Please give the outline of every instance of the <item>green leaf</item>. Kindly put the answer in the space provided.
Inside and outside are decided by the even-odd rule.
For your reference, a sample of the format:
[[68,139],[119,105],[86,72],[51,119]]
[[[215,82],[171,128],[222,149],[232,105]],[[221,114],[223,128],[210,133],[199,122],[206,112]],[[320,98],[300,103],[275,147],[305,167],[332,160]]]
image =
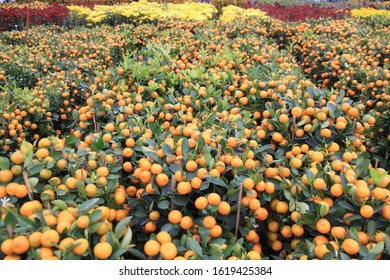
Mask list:
[[205,181],[207,182],[203,182],[200,188],[201,192],[203,190],[205,190],[209,188],[209,182]]
[[349,216],[344,219],[348,221],[362,220],[363,218],[359,215],[351,215],[353,216]]
[[101,198],[94,198],[89,200],[88,200],[82,203],[79,208],[80,211],[87,211],[93,208],[99,200]]
[[157,162],[160,160],[159,156],[153,151],[150,149],[144,146],[142,147],[142,151],[146,156],[151,158]]
[[324,205],[320,205],[320,215],[322,218],[325,214],[327,210],[327,207]]
[[382,172],[378,180],[378,185],[381,183],[387,174],[387,172]]
[[361,161],[360,164],[358,164],[357,168],[356,168],[358,172],[363,172],[367,171],[370,163],[370,160],[369,159],[365,159]]
[[39,180],[39,179],[34,177],[35,178],[29,178],[29,182],[32,188],[33,186],[33,188],[38,184]]
[[321,129],[325,128],[329,126],[329,121],[328,120],[324,121],[321,125]]
[[201,247],[200,246],[198,242],[192,238],[187,238],[186,243],[187,248],[189,248],[193,250],[196,254],[197,256],[201,258],[203,256]]
[[334,253],[335,251],[335,249],[331,243],[327,243],[326,246],[326,247],[330,252]]
[[133,217],[129,216],[125,218],[120,221],[115,227],[115,232],[119,232],[120,231],[129,223],[132,218]]
[[173,197],[173,201],[175,205],[179,206],[183,206],[187,204],[188,202],[188,198],[184,197],[186,196],[178,195],[174,195]]
[[384,242],[382,241],[378,243],[374,246],[369,249],[369,253],[372,253],[376,255],[381,253],[384,249]]
[[307,179],[310,185],[312,185],[315,179],[315,177],[313,173],[314,172],[312,172],[308,169],[306,172]]
[[164,210],[169,208],[170,206],[170,204],[168,200],[163,200],[159,202],[157,206],[159,209]]
[[103,223],[101,222],[97,222],[99,223],[94,223],[89,225],[88,228],[91,233],[93,233],[97,232],[97,231],[101,225]]
[[248,149],[246,149],[242,154],[242,156],[241,157],[244,162],[247,160],[248,156],[250,150]]
[[79,119],[79,114],[77,110],[75,109],[73,109],[72,114],[73,120],[77,121],[78,123]]
[[4,157],[0,157],[0,169],[3,170],[9,170],[10,168],[10,160],[8,158]]
[[[332,260],[333,259],[333,255],[332,252],[330,252],[326,253],[323,257],[322,260]],[[332,245],[329,247],[334,247]]]
[[377,228],[376,223],[374,220],[370,220],[368,223],[367,228],[367,232],[369,235],[373,235],[376,231]]
[[30,144],[29,146],[27,141],[23,141],[22,144],[23,148],[28,152],[25,153],[27,156],[32,155],[33,151],[32,147],[30,147]]
[[[209,238],[210,234],[210,230],[206,228],[200,227],[199,229],[199,233],[201,237],[203,247],[206,247],[207,245],[207,241]],[[191,238],[190,236],[189,238]]]
[[63,196],[68,192],[66,190],[62,189],[57,189],[56,192],[57,196]]
[[355,211],[355,209],[352,205],[345,201],[339,201],[339,207],[344,208],[350,211]]
[[123,238],[121,242],[121,248],[126,250],[129,245],[131,241],[132,237],[132,231],[130,227],[127,227],[127,231]]
[[222,254],[222,249],[220,245],[216,244],[211,244],[209,245],[211,249],[210,249],[209,253],[212,254]]
[[205,141],[203,137],[200,135],[198,139],[198,145],[197,149],[198,153],[202,153],[205,145]]
[[34,165],[30,170],[30,175],[34,175],[39,173],[44,167],[44,165],[40,164],[36,164],[38,165]]
[[339,252],[340,258],[342,260],[351,260],[351,258],[346,254],[342,252]]
[[9,225],[13,227],[13,228],[16,227],[16,226],[18,222],[17,217],[14,212],[10,211],[9,211],[5,217],[4,221],[5,225]]
[[291,192],[285,189],[284,188],[283,193],[284,197],[288,200],[290,201],[292,199],[292,195]]
[[104,143],[103,139],[99,138],[98,140],[93,142],[92,145],[92,150],[95,151],[101,151],[104,147]]
[[306,119],[303,119],[297,123],[298,128],[299,127],[305,124],[306,123]]
[[54,200],[50,202],[52,203],[52,204],[58,207],[62,210],[66,210],[68,207],[66,203],[62,200]]
[[370,175],[373,180],[374,178],[374,180],[379,178],[379,174],[375,168],[371,168],[370,171]]
[[184,155],[188,154],[189,150],[189,142],[187,138],[183,138],[182,144],[181,149],[182,147],[182,154]]
[[224,182],[221,178],[211,177],[210,180],[210,182],[216,185],[218,185],[226,188],[227,186],[225,182],[225,180]]
[[329,114],[332,119],[335,119],[335,113],[334,113],[336,109],[334,105],[332,103],[328,103],[327,106],[329,109]]
[[101,218],[102,212],[101,210],[94,210],[89,217],[91,222],[95,222]]
[[86,190],[83,182],[79,180],[76,181],[76,186],[80,196],[84,198],[88,197],[87,196],[87,192]]
[[173,229],[173,225],[172,223],[168,223],[162,226],[161,231],[168,232],[169,232]]
[[127,252],[128,251],[123,249],[119,249],[115,251],[114,251],[109,258],[111,260],[115,260]]
[[360,246],[359,249],[359,253],[361,256],[365,256],[369,254],[368,248],[365,247],[367,246]]
[[205,162],[208,164],[210,164],[210,162],[211,162],[213,158],[210,152],[205,152],[204,155]]
[[146,260],[147,259],[145,255],[140,251],[134,248],[131,248],[127,249],[128,252],[139,259],[144,260]]
[[302,219],[304,223],[309,224],[314,224],[316,219],[316,215],[314,213],[310,213],[306,212],[308,213],[303,214]]
[[171,164],[169,167],[169,168],[173,173],[177,173],[176,172],[181,170],[180,165],[176,164]]
[[347,184],[347,185],[343,187],[343,193],[345,194],[349,193],[351,189],[355,187],[353,184]]
[[257,150],[256,149],[256,153],[260,153],[264,151],[272,149],[272,145],[270,144],[268,144],[263,146]]
[[358,237],[358,233],[356,229],[352,227],[349,229],[349,234],[351,238],[357,241],[359,240]]
[[150,138],[147,138],[146,141],[150,147],[151,146],[153,149],[157,149],[157,145],[155,141]]
[[369,253],[365,255],[363,259],[364,260],[376,260],[376,255],[372,253]]
[[233,253],[234,256],[241,257],[242,253],[242,251],[243,249],[241,244],[236,243],[233,247],[232,249]]
[[67,146],[69,146],[73,145],[79,141],[79,140],[74,134],[70,134],[72,135],[66,137],[65,140]]
[[[292,212],[295,210],[296,206],[296,201],[293,199],[291,199],[292,197],[289,199],[289,211]],[[286,189],[284,192],[286,191],[288,192]],[[290,194],[291,196],[291,193]]]
[[24,222],[27,225],[31,226],[31,227],[36,229],[37,228],[37,224],[32,220],[28,218],[23,216],[19,216],[20,227],[21,225],[22,227]]
[[167,157],[172,158],[173,156],[173,151],[171,147],[172,146],[170,146],[167,144],[163,144],[162,147],[161,146],[163,152]]
[[304,214],[308,212],[309,211],[309,207],[306,203],[302,202],[298,202],[297,205],[297,210],[302,214]]
[[341,182],[343,187],[345,187],[348,183],[348,181],[346,177],[342,172],[340,175]]

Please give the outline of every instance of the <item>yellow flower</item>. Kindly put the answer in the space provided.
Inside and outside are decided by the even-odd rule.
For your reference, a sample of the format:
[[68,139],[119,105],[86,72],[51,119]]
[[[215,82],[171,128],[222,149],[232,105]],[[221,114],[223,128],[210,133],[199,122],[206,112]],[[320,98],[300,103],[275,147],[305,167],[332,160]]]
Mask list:
[[113,16],[118,16],[126,18],[132,21],[162,19],[170,19],[174,18],[179,19],[186,20],[205,21],[211,19],[217,10],[212,4],[204,3],[186,2],[182,4],[174,4],[170,3],[166,4],[162,4],[154,2],[149,2],[145,0],[141,0],[138,2],[133,2],[129,4],[122,4],[110,6],[100,5],[96,5],[93,10],[78,6],[68,6],[69,10],[74,14],[82,18],[85,18],[88,23],[99,23]]
[[242,17],[246,18],[253,17],[261,19],[267,19],[268,17],[266,13],[258,9],[243,9],[239,7],[231,5],[228,6],[223,8],[222,9],[222,14],[220,18],[221,21],[228,22],[233,20],[237,18],[238,17]]
[[72,5],[73,6],[67,6],[68,10],[69,9],[71,14],[74,14],[78,16],[79,17],[84,18],[88,17],[88,16],[91,12],[91,10],[90,9],[85,7]]
[[388,10],[378,10],[371,8],[363,8],[359,9],[355,9],[351,11],[351,12],[352,17],[368,17],[383,16],[390,17],[390,11]]
[[[29,4],[27,3],[26,3],[7,2],[3,3],[2,4],[2,8],[25,8],[29,6]],[[44,9],[50,6],[49,5],[49,4],[44,2],[38,1],[33,1],[30,3],[30,8],[33,9]]]

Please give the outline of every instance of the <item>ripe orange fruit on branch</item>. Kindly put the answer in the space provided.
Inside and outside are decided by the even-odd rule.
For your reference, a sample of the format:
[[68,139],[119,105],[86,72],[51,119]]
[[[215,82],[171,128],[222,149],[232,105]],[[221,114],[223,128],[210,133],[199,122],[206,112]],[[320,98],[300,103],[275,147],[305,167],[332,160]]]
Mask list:
[[200,210],[201,210],[205,209],[208,205],[208,201],[206,197],[198,197],[195,201],[195,207]]
[[99,259],[106,259],[111,255],[112,251],[112,247],[110,243],[106,242],[101,242],[97,244],[96,245],[93,251],[96,258]]
[[41,235],[41,244],[45,247],[49,248],[53,247],[53,245],[52,243],[56,244],[59,242],[60,238],[60,236],[58,232],[54,230],[51,229],[46,231]]
[[156,236],[157,240],[160,244],[164,244],[165,243],[170,242],[172,241],[172,237],[171,236],[168,232],[160,231]]
[[368,205],[363,205],[360,210],[360,215],[365,218],[367,218],[367,219],[372,217],[374,213],[374,210],[372,206]]
[[17,151],[13,153],[10,158],[11,162],[13,162],[15,164],[19,165],[23,163],[24,161],[24,155],[19,151]]
[[178,252],[176,247],[174,243],[170,242],[165,242],[167,243],[162,244],[160,248],[160,250],[161,256],[163,260],[172,260],[176,257]]
[[353,239],[349,238],[344,240],[341,247],[346,253],[350,255],[354,255],[358,253],[359,251],[359,243]]
[[84,238],[80,238],[75,240],[74,244],[77,244],[75,248],[74,246],[73,252],[77,255],[82,255],[87,251],[89,247],[89,243],[87,239]]
[[169,212],[168,217],[169,222],[171,222],[173,224],[179,224],[182,218],[182,213],[178,210],[173,210]]
[[30,244],[26,236],[18,236],[13,239],[12,238],[11,248],[13,252],[13,253],[20,254],[24,254],[30,248]]
[[329,232],[331,228],[330,222],[326,219],[324,218],[322,218],[318,220],[316,224],[316,228],[320,233],[325,234]]
[[206,228],[211,229],[215,227],[216,223],[216,221],[214,217],[210,216],[207,216],[203,218],[203,224]]
[[144,251],[147,256],[151,256],[152,257],[158,255],[160,252],[160,243],[158,241],[152,240],[150,240],[146,242],[144,246]]

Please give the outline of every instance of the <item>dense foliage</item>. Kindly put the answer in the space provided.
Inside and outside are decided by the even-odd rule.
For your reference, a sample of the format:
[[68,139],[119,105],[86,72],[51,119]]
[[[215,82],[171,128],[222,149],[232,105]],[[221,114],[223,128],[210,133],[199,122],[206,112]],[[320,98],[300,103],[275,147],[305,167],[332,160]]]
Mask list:
[[0,33],[0,212],[0,259],[6,259],[376,259],[389,259],[390,207],[390,134],[390,55],[389,20],[385,17],[322,19],[291,23],[275,20],[255,10],[251,15],[233,7],[227,7],[227,11],[237,11],[239,18],[192,20],[167,18],[139,23],[85,27],[33,26],[27,31],[5,31]]

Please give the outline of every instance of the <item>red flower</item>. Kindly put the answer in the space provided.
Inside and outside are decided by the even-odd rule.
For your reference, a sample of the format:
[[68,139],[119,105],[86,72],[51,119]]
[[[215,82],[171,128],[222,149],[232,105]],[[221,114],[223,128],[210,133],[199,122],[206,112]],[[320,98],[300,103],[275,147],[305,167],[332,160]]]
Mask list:
[[336,19],[341,19],[347,14],[348,10],[344,10],[344,13],[341,13],[336,9],[332,7],[313,7],[310,5],[301,5],[297,6],[295,5],[287,6],[283,6],[278,3],[272,4],[262,4],[258,5],[248,2],[248,4],[244,7],[249,8],[257,8],[267,13],[270,17],[285,21],[302,21],[309,18],[314,18],[314,19],[330,17]]
[[[65,5],[54,4],[43,9],[30,9],[30,24],[61,24],[68,16],[69,11]],[[0,8],[0,18],[2,19],[0,22],[0,30],[3,29],[3,30],[11,28],[15,25],[23,23],[26,21],[28,12],[28,7],[22,8]]]

